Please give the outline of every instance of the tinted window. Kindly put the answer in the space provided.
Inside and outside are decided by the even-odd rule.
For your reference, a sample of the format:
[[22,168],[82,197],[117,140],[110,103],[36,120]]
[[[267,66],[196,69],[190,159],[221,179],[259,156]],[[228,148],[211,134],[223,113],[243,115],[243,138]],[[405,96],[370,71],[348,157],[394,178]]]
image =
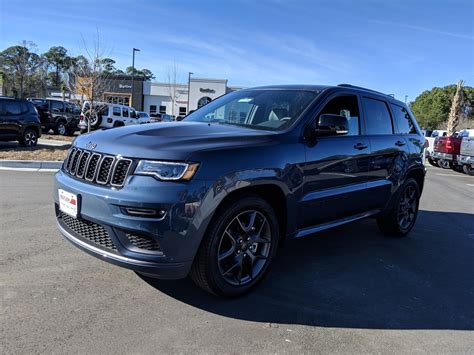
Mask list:
[[366,127],[366,131],[368,135],[375,135],[392,134],[393,132],[391,117],[386,103],[382,101],[374,99],[366,98],[362,98],[362,103],[364,108]]
[[395,122],[398,129],[398,133],[406,134],[417,133],[416,129],[408,112],[405,108],[394,104],[391,104],[392,111],[394,115]]
[[121,116],[121,111],[120,107],[113,107],[113,116]]
[[185,107],[179,107],[179,115],[183,115],[182,116],[186,115],[186,112],[187,108]]
[[136,112],[135,111],[131,109],[130,112],[130,117],[133,118],[137,118]]
[[159,113],[164,114],[166,114],[166,106],[159,106]]
[[51,101],[51,111],[55,113],[63,113],[64,111],[64,106],[62,102],[56,101]]
[[125,117],[129,117],[128,110],[128,108],[122,108],[122,116]]
[[20,102],[11,100],[5,100],[3,104],[3,109],[6,115],[16,115],[21,113],[22,112],[22,108],[21,107]]
[[346,95],[337,97],[330,100],[323,109],[320,114],[334,114],[346,117],[348,121],[348,125],[349,131],[347,135],[359,135],[359,110],[357,97],[353,95]]
[[149,111],[151,112],[149,113],[156,113],[157,106],[155,105],[151,105],[148,107],[150,107]]

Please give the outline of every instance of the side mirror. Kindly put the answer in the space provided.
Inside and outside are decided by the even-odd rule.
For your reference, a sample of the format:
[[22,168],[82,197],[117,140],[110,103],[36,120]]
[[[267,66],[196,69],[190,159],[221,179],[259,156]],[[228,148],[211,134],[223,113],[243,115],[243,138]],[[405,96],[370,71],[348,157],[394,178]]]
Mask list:
[[349,130],[348,127],[348,121],[346,117],[334,114],[320,114],[317,124],[317,126],[314,130],[314,136],[326,136],[339,135],[343,135],[347,134]]

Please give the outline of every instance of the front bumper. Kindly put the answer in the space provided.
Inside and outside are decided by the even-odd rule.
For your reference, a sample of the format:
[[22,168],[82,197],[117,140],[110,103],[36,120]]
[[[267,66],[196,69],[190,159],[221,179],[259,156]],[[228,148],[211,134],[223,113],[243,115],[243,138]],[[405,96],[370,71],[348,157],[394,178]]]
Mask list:
[[[159,278],[176,279],[185,277],[189,271],[210,217],[199,207],[208,190],[208,183],[204,181],[194,181],[187,183],[160,182],[151,177],[143,176],[129,176],[123,188],[119,189],[93,185],[69,176],[60,170],[55,177],[54,197],[58,228],[65,238],[82,250],[104,261]],[[59,211],[59,203],[58,188],[77,195],[79,203],[78,218],[71,217]],[[167,210],[163,218],[154,218],[127,214],[125,208]]]
[[474,156],[462,155],[461,154],[458,158],[458,162],[461,164],[467,164],[473,166],[474,166]]

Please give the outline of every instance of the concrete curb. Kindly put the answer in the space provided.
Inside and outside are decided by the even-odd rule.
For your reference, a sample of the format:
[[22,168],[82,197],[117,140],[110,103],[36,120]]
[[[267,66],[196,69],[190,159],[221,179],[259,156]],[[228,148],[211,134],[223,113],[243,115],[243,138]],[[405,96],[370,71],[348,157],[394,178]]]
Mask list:
[[38,139],[38,145],[41,145],[59,147],[69,146],[73,143],[72,142],[62,141],[43,139],[39,138],[41,139]]
[[28,171],[38,172],[45,171],[58,171],[62,165],[62,161],[46,161],[24,160],[0,160],[0,170]]

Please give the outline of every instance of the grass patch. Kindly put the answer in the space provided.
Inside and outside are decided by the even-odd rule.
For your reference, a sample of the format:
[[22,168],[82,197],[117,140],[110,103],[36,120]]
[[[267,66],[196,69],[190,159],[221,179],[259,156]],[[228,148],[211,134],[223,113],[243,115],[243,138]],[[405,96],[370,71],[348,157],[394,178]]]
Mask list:
[[76,139],[76,136],[66,136],[47,134],[43,133],[40,139],[49,140],[63,141],[68,142],[72,142],[75,137]]
[[69,146],[59,147],[54,147],[40,146],[42,147],[25,148],[19,147],[3,149],[0,150],[0,159],[7,160],[35,160],[58,161],[63,161],[66,157]]

